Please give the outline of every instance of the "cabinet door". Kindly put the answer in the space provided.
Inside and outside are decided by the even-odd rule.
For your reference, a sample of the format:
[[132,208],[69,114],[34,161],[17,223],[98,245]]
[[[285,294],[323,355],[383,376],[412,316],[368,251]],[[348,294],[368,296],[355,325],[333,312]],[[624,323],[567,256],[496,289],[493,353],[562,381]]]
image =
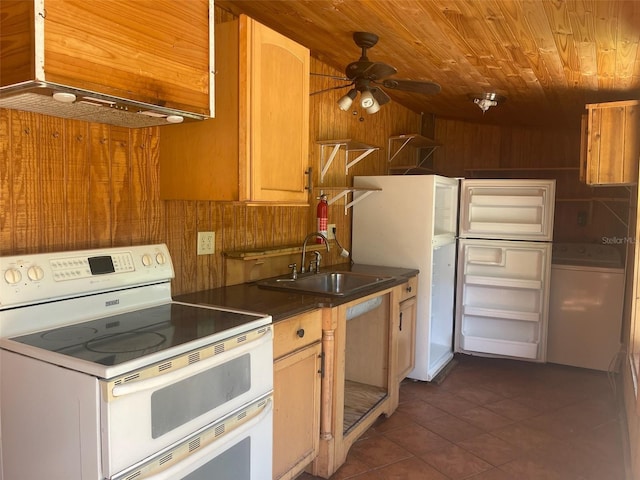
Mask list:
[[617,185],[637,183],[638,169],[638,159],[640,155],[640,136],[638,132],[640,128],[640,101],[624,101],[587,105],[588,110],[586,183],[590,185]]
[[186,2],[159,2],[152,0],[96,0],[86,1],[44,0],[44,76],[47,81],[69,85],[93,91],[208,115],[212,114],[211,103],[210,43],[213,0],[194,0]]
[[402,381],[414,367],[415,363],[415,329],[417,306],[416,298],[412,297],[400,303],[399,318],[397,337],[397,376],[398,382]]
[[[248,101],[246,130],[240,130],[240,158],[250,158],[249,166],[241,178],[240,194],[246,196],[240,200],[261,202],[298,203],[308,203],[307,182],[305,172],[308,168],[309,104],[309,71],[310,61],[309,50],[278,33],[256,22],[241,16],[241,31],[246,20],[249,63],[247,72],[249,89],[248,96],[241,97],[241,116],[243,111],[242,101]],[[243,154],[243,149],[250,150]]]
[[319,441],[320,397],[320,385],[319,360],[321,352],[321,344],[317,343],[282,358],[274,362],[274,405],[273,428],[273,479],[293,478],[298,474],[317,456]]

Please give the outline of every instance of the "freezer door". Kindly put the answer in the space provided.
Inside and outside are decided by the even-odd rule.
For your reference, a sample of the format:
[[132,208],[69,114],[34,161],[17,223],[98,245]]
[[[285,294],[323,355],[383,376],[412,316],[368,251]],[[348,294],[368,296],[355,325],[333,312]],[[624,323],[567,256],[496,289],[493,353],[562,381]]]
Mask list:
[[550,269],[551,243],[474,240],[461,239],[459,243],[456,312],[456,335],[455,350],[459,352],[484,354],[542,361],[546,361],[546,346]]
[[460,215],[460,237],[473,238],[552,241],[555,194],[555,180],[536,180],[504,179],[494,180],[484,179],[472,180],[464,179],[461,186]]

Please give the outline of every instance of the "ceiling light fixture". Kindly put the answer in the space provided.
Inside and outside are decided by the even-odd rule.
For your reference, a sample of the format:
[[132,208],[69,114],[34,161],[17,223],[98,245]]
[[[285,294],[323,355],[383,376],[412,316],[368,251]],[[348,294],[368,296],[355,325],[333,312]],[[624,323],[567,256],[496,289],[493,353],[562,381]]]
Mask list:
[[482,110],[483,114],[491,107],[496,106],[500,103],[506,101],[506,97],[502,95],[496,93],[490,92],[492,93],[473,94],[468,97]]

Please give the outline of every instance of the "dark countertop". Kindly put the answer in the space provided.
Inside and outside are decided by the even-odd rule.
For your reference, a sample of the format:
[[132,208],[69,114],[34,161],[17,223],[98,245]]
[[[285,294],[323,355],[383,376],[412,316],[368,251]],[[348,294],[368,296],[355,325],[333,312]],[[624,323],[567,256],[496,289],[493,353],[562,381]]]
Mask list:
[[187,303],[211,305],[268,314],[272,316],[274,322],[318,308],[333,307],[388,288],[405,283],[411,277],[420,272],[416,269],[376,266],[371,265],[341,264],[323,268],[322,270],[339,271],[348,271],[383,276],[393,276],[394,280],[358,292],[352,295],[339,297],[333,296],[327,297],[272,290],[258,287],[255,282],[207,290],[176,296],[174,300]]

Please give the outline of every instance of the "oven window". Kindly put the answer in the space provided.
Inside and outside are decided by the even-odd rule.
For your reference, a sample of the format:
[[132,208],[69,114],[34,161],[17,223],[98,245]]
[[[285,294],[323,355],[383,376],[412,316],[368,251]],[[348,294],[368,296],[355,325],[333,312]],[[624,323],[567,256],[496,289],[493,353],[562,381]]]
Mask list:
[[166,387],[153,393],[151,397],[152,438],[157,438],[174,429],[218,407],[250,390],[251,386],[251,358],[249,353],[228,362],[190,377]]
[[220,480],[249,480],[251,471],[250,452],[251,448],[250,437],[248,437],[243,440],[187,476],[182,480],[209,480],[213,479]]

